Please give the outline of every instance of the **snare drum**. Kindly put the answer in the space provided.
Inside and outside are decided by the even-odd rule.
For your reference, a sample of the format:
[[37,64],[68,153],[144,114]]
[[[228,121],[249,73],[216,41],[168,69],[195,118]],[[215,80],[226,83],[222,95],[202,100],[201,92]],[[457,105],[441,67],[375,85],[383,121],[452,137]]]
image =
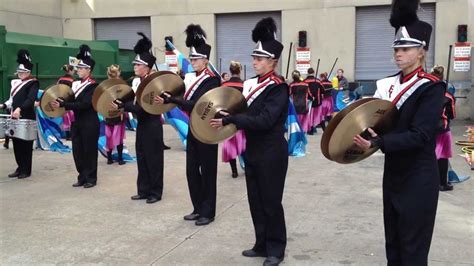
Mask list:
[[0,138],[5,138],[5,132],[7,129],[7,119],[5,118],[0,117]]
[[32,141],[36,139],[37,133],[37,123],[35,120],[25,119],[8,119],[7,122],[7,127],[6,134],[7,136],[16,138],[28,141]]
[[11,117],[10,115],[0,114],[0,138],[5,138],[6,134],[7,126],[7,120]]

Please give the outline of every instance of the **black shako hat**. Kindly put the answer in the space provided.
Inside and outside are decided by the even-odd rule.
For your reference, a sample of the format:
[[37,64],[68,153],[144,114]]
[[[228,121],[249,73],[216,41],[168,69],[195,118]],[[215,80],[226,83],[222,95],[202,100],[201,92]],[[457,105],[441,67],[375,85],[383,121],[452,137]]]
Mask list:
[[95,65],[95,61],[92,59],[91,54],[91,50],[89,46],[85,44],[82,44],[79,48],[79,52],[76,56],[77,59],[80,59],[79,64],[78,62],[77,67],[90,68],[92,71]]
[[206,43],[206,34],[200,25],[191,24],[186,27],[185,33],[187,34],[185,45],[190,48],[189,55],[189,59],[209,59],[211,50],[211,46]]
[[134,47],[134,52],[137,54],[135,58],[132,63],[135,64],[143,65],[147,65],[150,69],[152,68],[156,61],[156,57],[152,55],[150,51],[152,47],[152,43],[148,37],[143,33],[141,32],[137,32],[138,36],[139,35],[143,37],[141,39],[137,41],[136,45]]
[[31,61],[31,58],[29,53],[28,50],[24,49],[20,49],[17,54],[17,60],[16,60],[19,65],[17,66],[16,73],[14,74],[21,73],[31,72],[33,65]]
[[422,47],[426,50],[428,50],[429,46],[432,27],[429,23],[419,20],[417,15],[417,11],[420,4],[420,0],[393,0],[390,20],[390,24],[396,29],[395,39],[392,46],[393,48],[404,47]]
[[274,19],[270,17],[268,17],[259,21],[256,25],[252,32],[252,38],[255,43],[256,41],[256,46],[252,52],[252,56],[272,58],[273,59],[279,59],[280,56],[283,49],[283,45],[278,41],[276,39],[276,32],[277,28]]

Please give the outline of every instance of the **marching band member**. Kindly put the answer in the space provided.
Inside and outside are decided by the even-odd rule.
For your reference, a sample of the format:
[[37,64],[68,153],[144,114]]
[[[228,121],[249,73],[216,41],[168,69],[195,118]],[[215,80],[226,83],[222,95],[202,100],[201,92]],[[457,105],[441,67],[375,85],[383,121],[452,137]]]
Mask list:
[[326,122],[328,122],[331,118],[334,111],[334,100],[332,96],[332,92],[333,88],[332,82],[328,80],[328,73],[324,72],[320,74],[320,78],[319,78],[324,89],[322,90],[323,94],[322,98],[323,96],[321,107],[321,114],[323,119],[320,125],[324,132],[326,126]]
[[308,77],[304,80],[308,85],[310,94],[314,97],[311,105],[310,114],[311,119],[310,124],[310,130],[307,134],[312,135],[316,132],[316,127],[321,124],[324,119],[321,112],[322,95],[324,88],[321,82],[314,76],[315,72],[313,68],[308,68]]
[[394,130],[382,136],[378,136],[374,131],[370,129],[371,136],[368,141],[359,135],[354,138],[354,143],[364,150],[370,147],[379,147],[385,154],[385,160],[383,182],[383,196],[386,257],[389,265],[427,265],[427,261],[434,227],[439,191],[439,172],[435,152],[436,134],[443,107],[445,88],[445,84],[436,77],[425,72],[423,68],[429,46],[432,25],[419,20],[416,13],[420,1],[406,0],[395,0],[392,5],[392,11],[390,22],[396,30],[395,40],[393,44],[395,63],[401,71],[393,76],[377,81],[377,89],[374,97],[391,101],[399,111],[399,118],[395,125]]
[[91,51],[88,45],[82,44],[79,53],[76,57],[81,60],[77,66],[77,73],[80,79],[72,83],[72,88],[75,98],[73,102],[67,102],[59,98],[51,103],[52,108],[64,107],[67,111],[72,110],[74,113],[74,120],[71,125],[71,132],[73,156],[76,168],[79,174],[77,182],[73,184],[73,187],[79,187],[90,188],[95,186],[97,182],[98,140],[100,131],[98,116],[92,105],[92,96],[94,91],[98,84],[92,77],[92,71],[95,65],[95,61],[91,57]]
[[301,76],[299,71],[295,70],[292,74],[293,82],[291,82],[289,86],[290,88],[290,95],[292,98],[294,104],[298,119],[301,125],[302,129],[305,133],[309,131],[311,127],[310,124],[310,119],[308,107],[308,99],[312,101],[313,97],[310,93],[308,83],[301,81]]
[[231,123],[244,130],[247,140],[245,156],[245,169],[248,199],[255,232],[256,240],[254,245],[251,249],[243,251],[242,255],[248,257],[267,257],[263,265],[277,265],[283,260],[287,241],[285,220],[282,199],[288,164],[288,144],[285,138],[285,124],[288,113],[288,106],[289,88],[282,78],[274,72],[284,45],[275,39],[276,25],[272,18],[266,18],[258,22],[252,33],[252,38],[257,44],[252,54],[253,58],[253,66],[258,76],[244,82],[243,94],[247,100],[248,109],[246,113],[227,116],[222,119],[211,119],[211,126],[218,128]]
[[[146,199],[146,203],[152,204],[162,200],[163,186],[164,153],[163,146],[163,128],[161,120],[161,115],[155,115],[147,113],[137,102],[136,99],[131,101],[123,103],[119,101],[112,103],[115,108],[124,108],[124,111],[136,114],[138,122],[136,133],[136,140],[135,144],[137,157],[138,176],[137,177],[137,194],[131,197],[132,200],[142,200]],[[141,82],[149,75],[153,73],[152,67],[155,65],[156,59],[150,52],[152,44],[149,38],[139,31],[139,33],[142,37],[134,47],[134,52],[137,54],[133,62],[134,68],[134,72],[137,77],[132,80],[132,89],[136,92]]]
[[[222,162],[229,162],[232,172],[232,177],[235,178],[238,176],[237,163],[236,159],[239,155],[243,153],[245,149],[245,136],[242,130],[240,130],[232,137],[223,142],[222,149]],[[231,87],[236,89],[242,92],[243,88],[243,82],[240,77],[242,67],[240,63],[235,61],[231,61],[229,69],[231,76],[228,80],[221,85],[223,87]]]
[[[194,208],[192,212],[188,215],[184,216],[184,220],[195,221],[195,224],[199,226],[208,224],[214,221],[216,206],[217,158],[218,144],[205,144],[196,139],[190,130],[187,136],[186,165],[186,173],[191,200]],[[184,81],[186,87],[186,91],[183,100],[172,98],[168,95],[156,96],[154,101],[159,104],[167,102],[171,102],[176,104],[182,109],[190,115],[195,104],[202,95],[208,91],[220,85],[220,78],[208,69],[208,64],[211,50],[211,46],[206,43],[206,35],[203,29],[198,25],[190,24],[186,30],[186,46],[190,48],[189,58],[192,66],[195,72],[186,74]]]
[[[30,74],[33,67],[29,52],[26,50],[22,49],[17,52],[17,58],[18,66],[15,73],[19,78],[11,80],[11,87],[10,98],[4,103],[0,105],[0,108],[4,109],[8,108],[12,110],[11,114],[13,119],[25,119],[36,120],[36,115],[34,109],[34,104],[39,88],[39,82]],[[18,167],[14,172],[7,176],[11,178],[17,177],[19,179],[27,178],[31,176],[32,162],[32,157],[33,141],[29,141],[13,137],[12,136],[13,148],[16,162]]]
[[[123,112],[118,117],[114,118],[105,118],[105,134],[106,138],[107,160],[107,164],[112,164],[113,162],[112,153],[115,147],[117,148],[118,158],[118,165],[123,165],[126,163],[123,159],[123,142],[125,138],[125,122]],[[121,70],[119,65],[113,64],[107,68],[107,74],[109,79],[120,79]]]
[[[72,65],[66,64],[61,67],[61,70],[65,72],[63,76],[59,78],[57,84],[63,84],[72,87],[72,83],[74,82],[74,78],[73,76],[74,72],[74,68]],[[62,128],[65,133],[67,141],[68,140],[70,140],[70,129],[72,122],[74,119],[74,115],[73,111],[68,111],[63,115],[63,119]]]
[[[450,124],[451,120],[455,118],[456,114],[455,107],[455,97],[450,91],[446,91],[442,115],[438,124],[438,130],[436,140],[436,148],[435,150],[438,161],[438,167],[440,175],[440,191],[449,191],[453,190],[453,186],[448,180],[448,170],[449,160],[452,156],[452,136],[450,128]],[[434,66],[430,73],[431,74],[437,77],[441,80],[444,80],[444,67],[439,65]]]

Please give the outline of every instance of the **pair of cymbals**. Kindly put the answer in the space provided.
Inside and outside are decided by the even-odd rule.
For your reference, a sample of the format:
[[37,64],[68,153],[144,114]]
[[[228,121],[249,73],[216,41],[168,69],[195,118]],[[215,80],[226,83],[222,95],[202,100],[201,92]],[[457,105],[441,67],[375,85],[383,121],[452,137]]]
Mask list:
[[113,101],[118,100],[125,102],[133,99],[135,95],[131,87],[123,80],[118,78],[104,80],[98,85],[94,91],[92,99],[92,104],[94,109],[99,113],[106,118],[113,118],[117,117],[121,115],[121,111],[114,108],[110,105]]
[[235,124],[229,124],[218,129],[211,126],[210,123],[210,119],[221,117],[220,111],[223,111],[232,115],[243,113],[247,110],[247,103],[244,97],[240,91],[231,87],[217,87],[207,92],[199,98],[194,107],[190,119],[190,129],[193,135],[200,141],[207,144],[216,144],[235,135],[237,131]]
[[71,88],[64,84],[56,84],[48,87],[43,93],[40,100],[40,107],[43,112],[49,117],[53,118],[63,116],[66,111],[64,107],[54,108],[51,106],[51,102],[57,100],[55,99],[61,98],[65,101],[72,101],[74,98],[74,94]]
[[169,111],[177,106],[171,103],[167,104],[154,104],[154,96],[160,96],[165,92],[169,94],[174,98],[182,98],[184,94],[185,88],[185,84],[181,77],[173,72],[169,71],[158,71],[146,77],[140,84],[137,90],[136,97],[137,95],[137,103],[147,112],[155,115],[162,114]]
[[372,128],[377,134],[382,135],[390,131],[394,126],[398,116],[398,111],[392,102],[375,98],[365,98],[357,101],[348,106],[331,119],[323,134],[321,141],[321,149],[324,156],[330,160],[344,164],[354,163],[364,159],[376,152],[378,148],[372,148],[364,151],[355,145],[353,140],[356,135],[368,135],[367,128]]

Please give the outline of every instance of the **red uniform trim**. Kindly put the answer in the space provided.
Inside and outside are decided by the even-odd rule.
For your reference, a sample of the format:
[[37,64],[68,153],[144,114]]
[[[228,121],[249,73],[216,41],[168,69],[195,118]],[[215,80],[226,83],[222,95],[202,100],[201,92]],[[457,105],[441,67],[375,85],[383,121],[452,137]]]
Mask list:
[[417,83],[417,82],[421,80],[421,78],[418,78],[411,83],[398,94],[392,102],[395,106],[396,105],[400,99],[409,89],[413,87],[413,85]]
[[401,77],[401,81],[400,83],[402,84],[408,81],[418,73],[423,71],[423,69],[420,65],[419,67],[412,71],[412,72],[405,76],[402,75]]
[[235,87],[243,88],[243,83],[241,82],[225,82],[220,86]]
[[262,82],[271,76],[274,75],[274,71],[271,71],[266,74],[258,78],[258,83],[261,83]]
[[425,78],[426,78],[434,82],[436,82],[440,80],[439,78],[431,74],[421,71],[418,73],[418,77]]

